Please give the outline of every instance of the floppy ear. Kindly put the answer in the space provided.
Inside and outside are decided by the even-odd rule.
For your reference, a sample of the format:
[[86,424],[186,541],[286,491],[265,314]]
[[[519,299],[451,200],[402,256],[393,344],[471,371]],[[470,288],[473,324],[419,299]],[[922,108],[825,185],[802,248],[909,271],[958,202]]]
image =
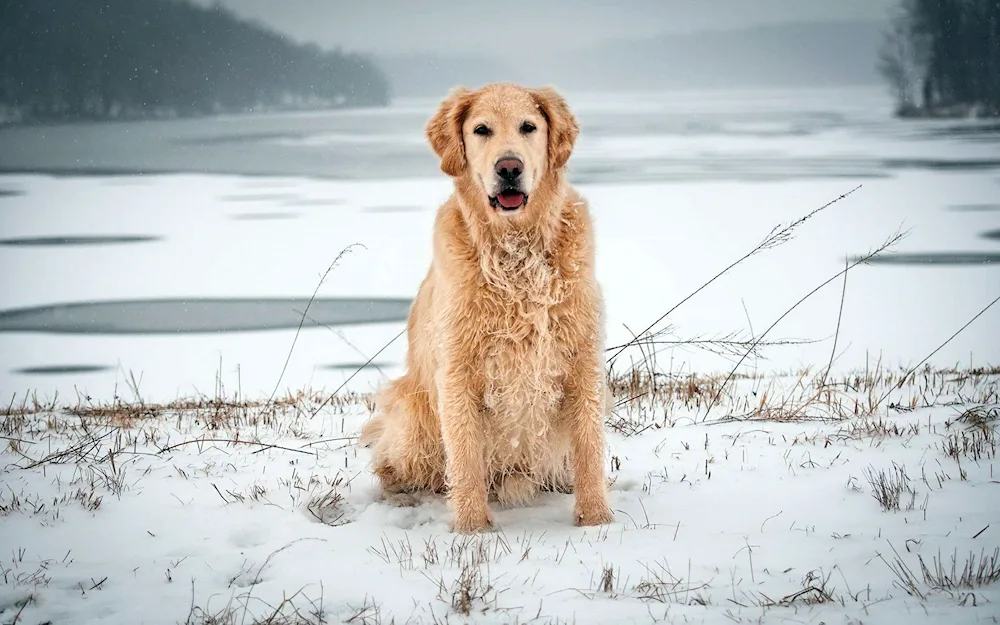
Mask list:
[[465,117],[473,101],[473,92],[463,87],[457,87],[450,92],[426,126],[426,134],[432,148],[441,160],[441,168],[444,173],[454,177],[460,175],[466,166],[466,162],[462,129]]
[[548,123],[548,149],[551,168],[558,170],[565,166],[571,154],[579,132],[579,125],[563,97],[553,87],[543,87],[531,91],[539,109]]

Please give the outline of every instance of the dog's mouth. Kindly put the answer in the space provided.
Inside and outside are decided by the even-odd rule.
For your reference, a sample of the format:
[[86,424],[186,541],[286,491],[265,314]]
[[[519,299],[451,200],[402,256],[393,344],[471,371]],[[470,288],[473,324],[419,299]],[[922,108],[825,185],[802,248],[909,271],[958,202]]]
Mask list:
[[513,189],[506,189],[493,196],[489,197],[490,204],[494,209],[498,209],[504,212],[511,212],[516,211],[525,205],[528,199],[527,194]]

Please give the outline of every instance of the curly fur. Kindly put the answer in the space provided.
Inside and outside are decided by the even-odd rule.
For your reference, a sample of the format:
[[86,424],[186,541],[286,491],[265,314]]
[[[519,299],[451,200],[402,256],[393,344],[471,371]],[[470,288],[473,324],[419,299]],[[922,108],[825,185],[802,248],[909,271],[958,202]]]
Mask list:
[[[594,244],[587,204],[564,179],[564,168],[578,134],[578,124],[561,97],[551,88],[533,89],[498,83],[476,91],[457,89],[445,99],[427,127],[428,141],[441,160],[441,169],[454,179],[455,191],[440,208],[434,222],[434,258],[408,316],[407,372],[383,388],[377,397],[375,414],[362,430],[362,444],[372,448],[372,468],[386,494],[428,491],[449,494],[456,531],[480,531],[494,524],[486,501],[492,496],[507,506],[528,502],[540,489],[575,493],[575,522],[584,526],[611,522],[606,492],[603,424],[608,398],[603,369],[603,304],[594,273]],[[528,201],[518,216],[500,215],[488,202],[485,183],[498,156],[516,149],[533,181]],[[489,142],[472,134],[472,126],[485,118],[498,130]],[[539,135],[526,137],[516,131],[526,118],[537,124]]]

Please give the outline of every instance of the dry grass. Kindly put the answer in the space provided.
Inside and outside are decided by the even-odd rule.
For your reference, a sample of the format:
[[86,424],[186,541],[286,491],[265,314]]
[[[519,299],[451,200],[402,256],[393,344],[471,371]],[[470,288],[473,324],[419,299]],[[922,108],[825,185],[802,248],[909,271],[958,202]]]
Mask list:
[[890,544],[893,554],[889,559],[879,554],[879,557],[895,576],[894,584],[911,596],[924,600],[933,592],[944,593],[953,597],[962,605],[976,605],[981,601],[975,591],[1000,581],[1000,546],[989,553],[982,551],[978,556],[973,551],[963,558],[959,558],[957,549],[946,562],[940,555],[932,556],[929,565],[921,555],[917,555],[919,575],[914,571],[894,547]]
[[[1000,369],[934,369],[926,365],[919,372],[903,369],[889,370],[877,362],[860,371],[839,377],[830,377],[807,370],[776,373],[770,376],[733,376],[739,383],[722,390],[724,376],[666,374],[635,366],[621,375],[609,375],[608,382],[617,400],[606,426],[622,435],[634,436],[649,430],[674,427],[680,422],[763,421],[784,422],[819,421],[843,421],[851,436],[911,436],[919,434],[919,425],[893,423],[892,416],[933,407],[979,405],[968,411],[959,419],[968,424],[992,423],[999,410],[994,406],[1000,399]],[[725,414],[713,421],[706,421],[701,413],[720,394],[726,399],[716,405],[725,409]],[[887,393],[891,401],[883,401]]]
[[[792,222],[775,226],[755,247],[686,296],[641,332],[633,333],[629,342],[609,348],[609,378],[616,397],[615,411],[607,426],[629,437],[653,428],[674,426],[677,408],[696,414],[687,418],[704,422],[718,405],[726,409],[721,419],[754,419],[776,421],[872,417],[885,407],[890,411],[908,411],[940,404],[946,394],[955,404],[976,401],[987,403],[1000,401],[997,389],[997,369],[965,371],[960,379],[942,379],[948,372],[928,367],[924,364],[1000,300],[999,295],[913,367],[896,371],[883,370],[880,360],[871,371],[867,365],[863,374],[840,380],[829,380],[836,354],[849,272],[889,251],[907,236],[898,230],[866,254],[847,262],[844,268],[808,291],[762,332],[755,333],[747,313],[750,335],[747,339],[738,332],[707,338],[678,339],[673,325],[655,329],[677,309],[736,266],[761,253],[777,247],[792,239],[801,226],[825,209],[855,193],[857,187]],[[813,342],[802,339],[768,340],[768,335],[796,308],[838,278],[842,278],[841,299],[829,362],[812,376],[808,371],[800,372],[793,388],[735,393],[729,384],[748,379],[740,368],[748,358],[763,359],[762,348]],[[663,373],[658,366],[658,355],[665,349],[698,349],[737,360],[726,376],[680,376],[671,369]],[[638,351],[638,358],[632,358],[624,373],[615,369],[627,350]],[[966,389],[969,381],[976,383],[989,377],[989,389]],[[922,366],[923,387],[916,389]],[[949,386],[959,386],[963,392],[949,392]],[[632,414],[623,416],[621,408]]]
[[633,587],[634,596],[641,600],[659,603],[671,603],[685,605],[699,605],[704,606],[710,603],[706,593],[709,588],[709,583],[695,583],[690,580],[690,563],[688,563],[688,578],[674,575],[665,559],[650,566],[644,566],[645,573],[638,583]]
[[[721,277],[738,265],[757,255],[780,246],[792,239],[797,229],[814,217],[831,206],[843,200],[859,189],[861,185],[841,195],[827,203],[807,213],[798,219],[787,224],[779,224],[773,227],[768,233],[754,248],[719,272],[697,289],[686,296],[641,332],[633,335],[633,339],[624,345],[609,349],[613,353],[608,359],[608,363],[612,366],[625,350],[634,346],[643,346],[644,342],[653,341],[665,331],[663,329],[655,332],[652,330],[684,304]],[[762,335],[757,341],[764,340]]]
[[[879,504],[884,511],[899,511],[901,507],[908,511],[915,507],[916,499],[916,491],[912,488],[910,479],[902,467],[894,463],[891,470],[877,470],[870,466],[864,469],[863,473],[871,488],[871,495]],[[904,502],[904,495],[908,496]]]
[[[997,406],[1000,401],[1000,369],[953,369],[889,370],[878,363],[837,379],[806,370],[762,376],[738,376],[738,383],[723,389],[723,375],[666,374],[638,367],[607,377],[616,402],[606,424],[611,430],[628,437],[685,423],[716,423],[726,421],[769,421],[776,422],[843,421],[845,437],[912,437],[921,434],[919,423],[894,421],[894,416],[937,406],[969,406],[954,422],[968,427],[954,431],[944,445],[946,455],[977,460],[995,458]],[[182,447],[243,447],[310,455],[333,446],[349,447],[356,438],[342,427],[338,435],[316,441],[305,426],[322,410],[325,418],[371,410],[373,396],[363,393],[297,392],[269,401],[228,399],[219,397],[184,399],[162,404],[116,398],[107,403],[87,402],[65,406],[29,401],[7,408],[0,421],[6,448],[17,460],[15,467],[25,469],[51,464],[86,465],[90,483],[100,484],[117,497],[128,487],[130,459],[153,446],[162,456]],[[722,393],[725,415],[710,422],[699,416]],[[272,441],[279,437],[303,440],[302,444],[280,446]],[[887,389],[892,390],[892,402],[879,402]],[[169,423],[176,434],[168,435],[162,424]],[[178,440],[175,435],[186,431],[192,434]],[[330,508],[332,499],[316,504]],[[0,515],[7,504],[0,500]]]
[[[355,438],[348,434],[321,440],[312,440],[298,447],[283,447],[263,440],[260,434],[305,440],[312,437],[303,426],[317,415],[321,405],[327,418],[355,412],[360,407],[369,407],[370,397],[349,391],[335,395],[319,392],[300,392],[270,401],[259,401],[217,398],[181,399],[160,405],[141,401],[130,403],[118,397],[107,403],[86,402],[66,406],[26,403],[7,410],[0,419],[9,451],[20,460],[15,466],[21,469],[31,469],[50,464],[87,465],[114,494],[127,487],[124,477],[129,457],[142,453],[141,448],[155,447],[160,455],[193,444],[200,451],[209,446],[248,446],[260,449],[278,449],[292,453],[314,455],[318,446],[334,443],[348,443]],[[182,440],[172,440],[166,431],[198,433]]]
[[918,556],[922,575],[924,582],[933,588],[946,591],[956,591],[966,589],[977,589],[1000,581],[1000,548],[996,548],[990,555],[982,551],[978,557],[972,552],[960,563],[957,552],[953,553],[949,560],[950,567],[946,565],[944,559],[939,555],[933,557],[929,567],[922,557]]
[[779,598],[773,598],[759,591],[744,592],[742,597],[730,599],[731,603],[743,608],[753,607],[762,609],[787,608],[801,605],[806,606],[812,606],[830,603],[838,603],[842,605],[846,603],[845,599],[837,595],[835,590],[830,583],[831,574],[823,574],[817,571],[809,571],[802,580],[800,589]]
[[1000,406],[996,405],[976,405],[968,408],[963,411],[957,419],[957,421],[971,428],[974,428],[986,434],[995,434],[998,420],[1000,422]]
[[960,463],[963,457],[978,462],[996,459],[997,434],[995,430],[972,429],[953,432],[947,435],[943,443],[943,449],[945,454]]
[[[222,608],[214,609],[192,605],[189,613],[183,625],[326,625],[334,621],[328,620],[328,615],[324,612],[322,595],[317,599],[311,599],[301,590],[283,598],[278,604],[265,611],[265,616],[248,618],[247,606],[232,598]],[[365,598],[364,606],[353,616],[344,621],[361,625],[381,625],[380,613],[377,605]]]
[[453,612],[467,616],[475,610],[484,613],[491,609],[496,610],[498,591],[491,578],[488,563],[471,560],[467,560],[462,563],[457,576],[450,582],[446,582],[443,576],[437,582],[437,599],[449,604]]
[[438,607],[430,606],[432,622],[450,622],[448,614],[467,616],[473,613],[504,613],[509,610],[500,604],[500,596],[504,589],[498,585],[502,578],[493,576],[492,567],[507,557],[518,557],[518,564],[530,558],[534,538],[527,534],[518,540],[519,548],[516,553],[503,534],[486,535],[455,535],[441,539],[435,538],[427,539],[422,546],[415,547],[408,538],[392,542],[383,538],[379,544],[370,547],[367,551],[387,564],[396,563],[404,571],[415,571],[431,583]]

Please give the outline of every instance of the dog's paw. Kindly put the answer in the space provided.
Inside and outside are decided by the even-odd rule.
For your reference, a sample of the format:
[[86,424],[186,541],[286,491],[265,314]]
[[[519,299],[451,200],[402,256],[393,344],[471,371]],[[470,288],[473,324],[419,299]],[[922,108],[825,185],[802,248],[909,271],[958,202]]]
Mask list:
[[601,501],[590,503],[578,503],[575,509],[574,518],[575,525],[580,526],[593,526],[609,524],[613,522],[614,518],[613,514],[606,502]]
[[492,517],[488,510],[479,512],[462,514],[455,516],[452,526],[452,533],[458,533],[465,534],[486,533],[496,531],[496,527]]

